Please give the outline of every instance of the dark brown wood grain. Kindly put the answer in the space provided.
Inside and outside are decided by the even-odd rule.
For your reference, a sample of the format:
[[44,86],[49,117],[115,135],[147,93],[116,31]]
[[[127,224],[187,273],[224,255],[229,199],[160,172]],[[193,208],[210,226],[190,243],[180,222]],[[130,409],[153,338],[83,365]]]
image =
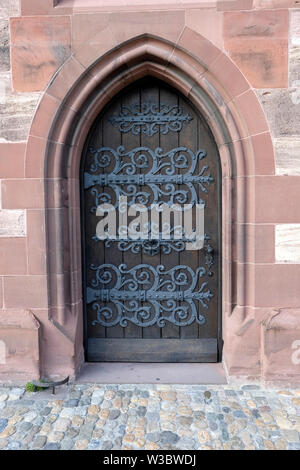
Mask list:
[[[218,358],[218,342],[220,342],[220,309],[221,243],[220,239],[221,229],[221,204],[220,165],[217,147],[209,127],[201,115],[180,93],[152,77],[139,81],[125,90],[114,99],[97,118],[88,137],[83,155],[82,172],[87,172],[92,160],[89,150],[90,146],[97,148],[103,146],[116,149],[121,145],[128,151],[140,146],[150,147],[154,151],[158,146],[165,152],[177,147],[187,147],[194,153],[203,148],[207,153],[206,158],[198,161],[197,172],[205,165],[209,165],[209,170],[215,181],[210,185],[208,193],[203,193],[198,187],[197,198],[205,200],[205,231],[210,237],[210,243],[214,248],[215,263],[212,269],[213,277],[205,276],[198,281],[197,288],[201,287],[202,282],[206,281],[213,295],[208,308],[204,308],[199,301],[195,301],[198,311],[205,316],[206,322],[203,326],[195,322],[188,326],[179,326],[167,321],[163,328],[156,325],[148,327],[138,326],[129,321],[127,326],[103,327],[92,323],[96,318],[96,312],[92,304],[85,304],[85,314],[87,359],[91,361],[172,362],[216,362]],[[95,233],[98,217],[89,211],[95,202],[89,190],[82,187],[83,238],[84,264],[84,293],[89,285],[94,274],[89,266],[108,263],[117,267],[125,263],[129,269],[141,264],[155,266],[164,265],[167,270],[182,264],[188,266],[195,272],[199,266],[205,266],[205,250],[185,250],[179,253],[173,251],[169,254],[165,254],[161,251],[153,256],[143,252],[135,254],[130,251],[121,252],[114,241],[108,249],[101,241],[95,242],[92,238]],[[160,106],[165,105],[178,105],[192,116],[190,123],[184,123],[180,132],[169,131],[165,136],[161,131],[151,136],[141,134],[136,136],[131,132],[123,133],[108,120],[109,116],[119,114],[122,104],[140,104],[146,102],[153,102]],[[112,165],[98,171],[107,174],[112,171]],[[114,193],[111,188],[102,188],[98,186],[98,190]],[[177,174],[184,174],[188,169],[176,169]],[[147,173],[150,168],[142,168],[139,173]],[[101,289],[113,288],[113,283],[108,286],[100,286]],[[184,290],[189,287],[181,286],[178,290]],[[179,305],[184,305],[184,301],[177,301]],[[147,188],[140,186],[141,192]],[[185,185],[177,185],[177,189]]]
[[118,339],[111,339],[91,338],[88,340],[89,350],[89,360],[92,362],[102,361],[133,362],[132,349],[134,346],[135,352],[134,362],[217,362],[217,339],[212,338],[199,340],[191,339],[136,339],[133,343],[133,339],[125,339],[121,341]]

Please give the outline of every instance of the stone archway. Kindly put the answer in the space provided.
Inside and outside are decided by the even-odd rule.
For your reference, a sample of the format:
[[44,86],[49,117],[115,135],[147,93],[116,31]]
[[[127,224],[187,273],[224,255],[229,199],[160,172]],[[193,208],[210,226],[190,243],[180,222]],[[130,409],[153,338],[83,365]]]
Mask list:
[[[267,124],[259,102],[243,76],[230,59],[197,33],[191,32],[190,44],[200,40],[201,46],[198,57],[182,47],[165,40],[146,34],[133,39],[111,50],[86,69],[74,58],[70,59],[53,79],[42,99],[33,122],[27,147],[27,162],[39,151],[44,154],[45,208],[47,242],[45,246],[48,266],[48,315],[62,341],[60,367],[64,373],[74,373],[83,361],[82,334],[81,242],[80,237],[79,184],[78,178],[82,148],[88,132],[95,118],[110,99],[127,85],[142,77],[150,75],[168,83],[187,97],[201,112],[210,126],[219,150],[222,168],[223,210],[223,326],[225,346],[225,360],[229,372],[244,374],[243,364],[247,362],[247,369],[253,375],[259,375],[259,338],[257,334],[258,320],[254,318],[254,266],[244,262],[255,241],[254,228],[246,223],[255,220],[255,207],[250,197],[254,183],[252,179],[261,155],[268,161],[273,159],[273,151]],[[45,365],[48,375],[55,372],[50,367]],[[47,355],[51,350],[50,340]],[[46,335],[48,325],[44,325]]]

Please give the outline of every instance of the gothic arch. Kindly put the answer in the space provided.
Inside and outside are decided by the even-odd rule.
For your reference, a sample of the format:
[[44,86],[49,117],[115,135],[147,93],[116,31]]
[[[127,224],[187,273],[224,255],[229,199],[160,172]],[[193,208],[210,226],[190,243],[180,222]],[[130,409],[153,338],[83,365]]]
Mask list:
[[[253,286],[251,265],[243,262],[250,247],[244,243],[247,238],[247,222],[255,221],[255,208],[249,195],[255,186],[252,177],[259,171],[258,163],[261,156],[261,138],[265,142],[263,158],[273,161],[273,150],[267,122],[257,98],[246,79],[228,57],[196,32],[192,32],[194,41],[202,41],[198,56],[167,40],[145,34],[130,40],[112,49],[86,68],[73,57],[65,63],[53,78],[41,100],[32,125],[27,146],[26,162],[30,162],[38,154],[42,158],[45,184],[45,208],[46,234],[45,253],[47,258],[48,280],[49,318],[64,335],[71,346],[73,370],[77,369],[83,359],[82,346],[81,263],[79,175],[80,161],[84,142],[94,119],[115,94],[131,83],[147,75],[156,77],[168,83],[185,95],[200,111],[209,124],[219,149],[222,169],[223,241],[223,316],[226,358],[226,341],[232,342],[236,331],[248,322],[246,306],[251,305],[254,294],[249,286]],[[233,321],[234,329],[225,326]],[[214,59],[207,64],[207,57]],[[234,264],[237,255],[240,261]]]

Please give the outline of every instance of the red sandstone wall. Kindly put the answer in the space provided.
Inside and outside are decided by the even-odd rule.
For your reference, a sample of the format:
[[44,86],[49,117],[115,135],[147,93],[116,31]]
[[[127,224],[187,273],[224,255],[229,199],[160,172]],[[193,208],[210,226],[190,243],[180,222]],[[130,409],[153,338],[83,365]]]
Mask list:
[[[276,159],[269,159],[271,143],[263,133],[255,137],[255,150],[260,156],[248,203],[254,216],[245,222],[253,225],[253,236],[246,243],[246,253],[234,250],[233,276],[238,279],[241,262],[251,264],[255,272],[251,298],[245,305],[250,312],[246,322],[237,313],[224,322],[224,340],[229,344],[226,361],[229,372],[234,375],[263,376],[267,381],[269,367],[271,380],[288,378],[281,371],[286,369],[289,381],[299,377],[299,366],[291,361],[293,341],[300,339],[299,324],[300,298],[300,8],[296,0],[241,0],[173,2],[139,1],[128,12],[122,0],[112,2],[112,11],[107,11],[100,1],[59,1],[54,9],[52,0],[22,0],[21,5],[15,0],[0,0],[1,54],[0,76],[1,110],[0,151],[0,310],[0,339],[7,337],[7,328],[16,327],[16,316],[20,310],[20,328],[23,324],[24,311],[32,311],[41,327],[32,321],[31,347],[10,348],[6,354],[12,365],[11,376],[22,377],[22,353],[34,357],[31,375],[72,372],[81,359],[76,353],[71,341],[80,338],[80,327],[76,325],[74,331],[61,331],[49,318],[48,278],[47,274],[44,202],[44,173],[43,160],[45,145],[42,137],[51,123],[51,109],[67,90],[60,88],[49,99],[49,114],[40,117],[29,145],[36,147],[25,162],[26,146],[36,108],[55,73],[73,58],[64,81],[66,88],[73,74],[77,75],[108,50],[133,37],[148,32],[176,43],[205,59],[205,51],[193,36],[194,32],[201,34],[217,48],[216,57],[210,57],[212,70],[231,86],[237,77],[228,76],[226,60],[231,59],[246,78],[263,107],[272,136]],[[262,325],[261,321],[274,313],[274,308],[282,314],[281,330],[288,338],[271,368],[272,341],[269,337],[270,322]],[[242,92],[239,99],[241,113],[245,113],[255,128],[257,115],[249,109],[252,102]],[[285,311],[293,308],[293,332],[284,326]],[[40,363],[36,366],[36,352],[41,350]],[[213,60],[223,51],[222,61]],[[245,186],[244,176],[237,183]],[[30,322],[27,317],[25,336]]]

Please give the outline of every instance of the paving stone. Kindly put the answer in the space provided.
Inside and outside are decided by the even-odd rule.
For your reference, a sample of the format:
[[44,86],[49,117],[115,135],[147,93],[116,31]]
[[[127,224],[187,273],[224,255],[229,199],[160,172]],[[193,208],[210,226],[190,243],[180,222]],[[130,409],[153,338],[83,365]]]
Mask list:
[[0,434],[1,434],[3,430],[7,427],[8,423],[8,419],[2,419],[4,418],[0,419]]
[[21,449],[100,449],[104,450],[135,449],[157,450],[196,449],[240,449],[299,450],[299,439],[300,419],[297,408],[297,399],[300,395],[291,390],[264,390],[256,386],[211,386],[209,390],[204,386],[175,385],[107,386],[82,385],[74,387],[64,400],[42,398],[29,400],[27,394],[22,395],[21,390],[0,389],[0,395],[19,396],[16,400],[7,400],[0,402],[0,449],[16,450]]
[[8,440],[3,438],[0,438],[0,450],[7,448],[8,442]]
[[158,442],[160,439],[160,434],[157,432],[153,432],[151,433],[147,433],[146,436],[146,440],[152,442]]
[[178,420],[178,421],[180,425],[189,427],[192,423],[193,422],[193,418],[192,417],[180,416]]
[[103,442],[101,446],[101,449],[104,450],[111,450],[113,447],[113,442],[108,440],[107,440]]
[[18,430],[24,433],[30,430],[33,426],[33,424],[29,422],[23,422],[18,425]]
[[298,442],[294,443],[289,443],[288,446],[288,450],[300,450],[300,443]]
[[75,445],[75,449],[80,450],[84,450],[88,447],[89,441],[88,439],[83,439],[81,440],[76,440]]
[[66,437],[60,442],[60,449],[63,450],[69,450],[73,449],[74,445],[74,441],[70,438]]
[[10,441],[7,446],[7,450],[20,450],[22,447],[22,443],[19,441]]
[[32,411],[33,412],[30,412],[24,415],[24,421],[27,422],[31,422],[38,416],[36,412]]
[[65,436],[66,437],[67,437],[71,439],[72,439],[78,436],[79,432],[79,428],[75,429],[74,428],[70,428],[66,431]]
[[78,439],[90,439],[92,435],[94,427],[94,425],[92,424],[85,424],[81,426],[79,432]]
[[16,415],[18,416],[12,416],[14,417],[10,418],[8,424],[10,425],[14,425],[20,422],[21,420],[22,422],[23,417],[21,416]]
[[60,432],[53,431],[49,433],[48,438],[48,442],[52,443],[56,443],[61,441],[63,439],[64,435],[64,433]]
[[2,432],[1,434],[0,432],[0,438],[5,438],[9,437],[15,433],[16,431],[16,430],[15,426],[7,426]]
[[147,411],[147,408],[144,406],[139,406],[137,412],[138,416],[145,416]]
[[176,444],[179,440],[180,439],[178,435],[172,432],[168,431],[162,431],[164,432],[160,433],[160,440],[159,440],[162,445],[167,444]]
[[104,393],[104,397],[106,400],[110,400],[114,398],[115,396],[115,392],[113,390],[109,390]]
[[69,399],[65,404],[64,406],[67,407],[76,407],[78,405],[79,401],[78,399]]
[[247,385],[243,385],[242,387],[242,390],[251,390],[251,391],[255,390],[259,390],[260,388],[260,386],[251,384]]
[[121,414],[119,410],[111,410],[109,414],[108,419],[111,420],[117,419],[120,415]]
[[50,444],[46,444],[46,447],[45,445],[44,450],[60,450],[60,445],[57,443],[48,443]]
[[32,449],[42,449],[45,445],[47,440],[46,436],[37,436],[32,445]]
[[70,420],[65,418],[60,418],[56,420],[53,427],[55,431],[61,432],[65,432],[69,426],[70,424]]
[[40,412],[41,416],[48,416],[51,411],[51,408],[50,407],[47,407],[43,408]]
[[98,439],[93,438],[89,443],[88,448],[90,450],[97,450],[101,449],[101,441]]
[[94,404],[93,404],[89,406],[88,410],[88,414],[94,415],[98,415],[100,410],[99,406]]
[[15,412],[14,408],[8,407],[7,407],[2,410],[4,411],[1,411],[1,418],[8,418],[12,417],[15,413]]

